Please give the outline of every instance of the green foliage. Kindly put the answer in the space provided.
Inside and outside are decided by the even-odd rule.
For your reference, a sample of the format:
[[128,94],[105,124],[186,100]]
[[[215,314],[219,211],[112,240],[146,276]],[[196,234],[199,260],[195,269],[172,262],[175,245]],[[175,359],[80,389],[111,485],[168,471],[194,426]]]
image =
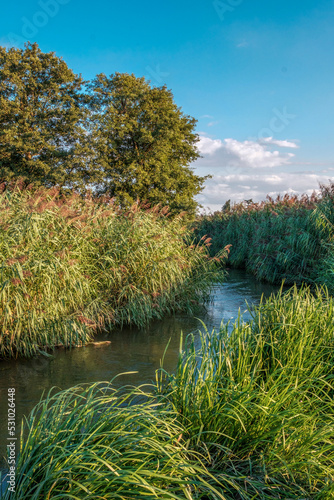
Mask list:
[[[328,244],[332,237],[334,219],[333,198],[332,194],[326,192],[326,187],[322,185],[322,192],[320,197],[313,196],[309,197],[305,195],[300,198],[286,195],[282,198],[278,196],[275,201],[268,197],[266,202],[258,203],[239,204],[232,207],[227,207],[221,212],[198,218],[195,224],[196,232],[198,239],[205,234],[212,237],[212,253],[228,244],[232,245],[229,261],[230,266],[243,267],[254,274],[257,279],[264,280],[274,283],[279,283],[284,279],[287,284],[300,283],[330,283],[325,278],[329,266],[323,262],[331,255]],[[321,274],[323,276],[322,281],[318,281]]]
[[133,75],[117,73],[108,77],[100,73],[89,85],[69,69],[65,62],[53,53],[43,53],[36,44],[27,43],[24,49],[0,47],[0,183],[22,178],[26,185],[60,186],[64,190],[75,189],[80,192],[94,188],[97,193],[115,196],[122,207],[128,207],[138,200],[169,207],[172,214],[188,211],[189,216],[194,216],[197,206],[194,196],[202,190],[206,178],[195,175],[189,164],[200,156],[195,145],[199,137],[194,131],[196,120],[182,113],[173,100],[172,92],[164,86],[159,88],[153,87],[143,78],[137,78]]
[[206,458],[201,461],[221,485],[225,500],[240,499],[333,499],[334,459],[334,392],[333,377],[334,355],[334,302],[325,289],[318,289],[314,296],[306,286],[300,290],[295,287],[286,294],[279,293],[255,309],[252,323],[243,324],[240,317],[231,331],[223,324],[219,332],[202,334],[200,345],[193,340],[181,354],[175,376],[167,375],[167,386],[161,388],[171,406],[171,411],[178,414],[178,423],[184,428],[182,437],[188,448]]
[[203,333],[199,340],[187,339],[185,350],[181,350],[175,376],[159,370],[155,386],[114,389],[112,383],[104,382],[90,386],[78,386],[46,397],[23,422],[17,466],[16,493],[5,492],[2,500],[41,500],[46,498],[79,499],[97,498],[130,500],[146,498],[202,500],[278,500],[307,499],[330,500],[334,493],[334,398],[333,374],[334,356],[334,304],[325,289],[318,289],[314,295],[306,287],[270,298],[253,311],[253,321],[245,324],[238,320],[231,331],[223,324],[219,332]]
[[322,185],[322,199],[317,208],[313,214],[313,221],[316,226],[318,231],[321,235],[322,241],[323,253],[322,257],[317,264],[317,283],[326,285],[333,296],[334,294],[334,183],[330,183],[329,185]]
[[4,493],[3,500],[43,500],[47,498],[72,499],[120,499],[127,500],[152,498],[181,500],[225,498],[221,495],[211,496],[215,489],[205,480],[209,475],[205,467],[201,465],[199,456],[197,461],[188,458],[186,446],[179,440],[182,430],[176,419],[176,415],[157,403],[156,398],[149,392],[154,387],[147,387],[146,392],[140,388],[115,390],[111,383],[105,382],[88,386],[78,386],[56,394],[49,393],[45,401],[41,401],[23,424],[17,470],[16,491]]
[[0,357],[30,356],[44,349],[59,345],[68,346],[86,343],[97,328],[109,328],[126,324],[142,326],[152,319],[181,310],[191,312],[208,299],[214,281],[223,279],[224,274],[217,265],[226,255],[226,250],[213,259],[208,256],[208,240],[192,246],[192,235],[180,216],[170,220],[165,209],[141,209],[137,204],[126,212],[117,209],[110,199],[96,201],[76,195],[70,197],[60,196],[57,190],[21,191],[17,188],[0,194]]
[[92,107],[95,112],[91,146],[96,151],[95,160],[101,173],[100,191],[116,197],[124,207],[139,199],[154,204],[168,205],[172,213],[184,211],[194,214],[197,204],[193,198],[201,191],[205,178],[195,175],[188,165],[199,156],[196,146],[199,137],[194,133],[195,119],[183,114],[174,102],[172,92],[165,87],[152,87],[142,78],[137,78],[133,75],[116,73],[107,78],[104,74],[98,75],[90,87],[93,92]]
[[1,182],[22,177],[27,185],[33,182],[38,185],[52,186],[56,185],[72,187],[82,186],[87,182],[86,157],[84,149],[85,133],[83,128],[86,113],[83,104],[85,99],[82,90],[83,80],[69,69],[65,62],[53,53],[42,53],[37,44],[28,43],[24,50],[14,48],[6,49],[0,46],[0,178]]

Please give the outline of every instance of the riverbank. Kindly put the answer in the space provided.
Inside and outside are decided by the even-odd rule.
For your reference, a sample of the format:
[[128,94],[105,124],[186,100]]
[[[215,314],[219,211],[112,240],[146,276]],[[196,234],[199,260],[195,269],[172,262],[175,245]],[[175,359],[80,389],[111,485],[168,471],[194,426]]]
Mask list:
[[194,225],[198,240],[205,235],[212,237],[211,250],[213,254],[228,244],[232,245],[229,258],[229,267],[244,268],[251,273],[259,280],[280,284],[283,280],[289,285],[307,283],[311,285],[325,284],[334,295],[334,183],[327,186],[322,186],[320,195],[304,196],[299,197],[286,195],[275,200],[268,196],[266,201],[260,203],[246,202],[231,206],[227,202],[222,210],[213,214],[200,216]]
[[249,500],[256,497],[266,499],[300,498],[329,499],[334,493],[334,430],[332,424],[334,411],[332,374],[334,361],[333,336],[334,308],[333,299],[321,288],[314,295],[308,288],[295,289],[284,295],[273,296],[253,312],[253,322],[244,324],[238,321],[231,332],[224,326],[214,334],[203,334],[200,345],[187,342],[180,355],[175,375],[160,371],[152,394],[152,388],[116,389],[109,383],[73,388],[48,398],[34,409],[24,426],[24,432],[17,467],[16,494],[5,494],[4,500],[42,500],[48,495],[81,498],[151,498]]
[[193,234],[181,216],[170,219],[166,208],[154,207],[150,209],[136,205],[126,211],[119,210],[109,198],[96,201],[89,197],[83,199],[78,196],[61,196],[57,190],[20,191],[18,187],[0,194],[0,256],[1,260],[0,297],[0,358],[30,357],[59,345],[68,347],[88,344],[97,331],[127,325],[142,326],[152,319],[158,319],[177,311],[195,312],[197,305],[208,300],[214,282],[223,279],[224,274],[218,264],[227,257],[227,249],[215,256],[210,257],[208,249],[210,242],[208,238],[192,245]]
[[[7,392],[9,387],[16,387],[16,436],[20,435],[20,424],[22,420],[51,388],[68,389],[74,385],[91,383],[114,378],[117,374],[131,372],[126,375],[119,376],[114,382],[114,387],[120,387],[126,384],[139,385],[150,383],[155,377],[155,372],[161,366],[160,362],[164,357],[164,366],[167,371],[174,372],[177,365],[181,332],[186,336],[192,333],[199,339],[198,330],[204,322],[210,330],[219,329],[221,321],[233,323],[237,317],[239,308],[246,322],[251,317],[246,308],[246,302],[252,307],[259,304],[262,294],[266,297],[278,291],[279,287],[255,281],[252,275],[241,270],[229,270],[225,281],[214,286],[210,302],[196,312],[196,316],[182,312],[167,316],[160,320],[153,320],[141,328],[127,326],[116,328],[109,332],[101,332],[94,337],[97,342],[109,341],[109,344],[90,345],[77,349],[56,349],[51,356],[37,356],[29,358],[3,360],[0,364],[0,468],[5,467],[6,445],[8,435],[7,422]],[[165,354],[167,344],[168,348]]]

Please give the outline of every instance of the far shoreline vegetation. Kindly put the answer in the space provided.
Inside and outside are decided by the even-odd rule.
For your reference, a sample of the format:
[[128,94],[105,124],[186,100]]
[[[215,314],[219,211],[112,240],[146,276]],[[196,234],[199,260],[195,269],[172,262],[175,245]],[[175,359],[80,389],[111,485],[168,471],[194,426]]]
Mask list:
[[99,75],[91,82],[85,82],[52,53],[44,55],[36,44],[27,44],[24,50],[0,48],[0,252],[1,258],[0,325],[0,359],[14,359],[46,354],[57,346],[82,346],[93,340],[96,331],[129,325],[142,326],[148,322],[182,310],[190,314],[209,299],[212,286],[226,277],[225,265],[246,268],[258,280],[294,285],[288,292],[274,295],[251,311],[253,320],[245,324],[240,317],[230,333],[226,324],[219,331],[202,333],[197,349],[191,336],[182,344],[175,373],[158,370],[155,385],[115,390],[112,381],[76,387],[45,397],[24,420],[17,463],[16,490],[0,494],[3,500],[44,500],[48,498],[71,498],[208,500],[301,499],[330,500],[334,494],[334,386],[333,382],[334,324],[334,183],[321,187],[320,196],[283,196],[258,203],[227,204],[216,214],[195,217],[197,206],[194,196],[202,190],[205,178],[196,176],[189,166],[199,155],[196,148],[195,119],[184,115],[165,86],[152,88],[145,79],[126,74]]
[[320,185],[320,193],[310,195],[278,195],[275,200],[269,196],[261,202],[246,201],[232,205],[227,201],[221,211],[217,211],[212,214],[198,216],[194,223],[195,233],[198,239],[204,235],[213,239],[210,251],[212,256],[224,245],[231,245],[228,263],[230,267],[243,268],[253,274],[256,279],[279,285],[284,280],[285,284],[290,285],[306,283],[312,286],[325,284],[333,294],[334,290],[334,183],[330,181],[328,185]]

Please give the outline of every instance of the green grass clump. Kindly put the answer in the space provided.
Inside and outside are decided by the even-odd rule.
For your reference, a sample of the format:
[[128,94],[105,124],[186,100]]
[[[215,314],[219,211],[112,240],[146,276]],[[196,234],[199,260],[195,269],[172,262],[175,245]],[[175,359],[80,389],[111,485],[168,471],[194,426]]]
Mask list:
[[165,406],[160,404],[153,395],[138,388],[126,391],[113,389],[112,384],[107,382],[86,386],[78,386],[48,397],[37,405],[23,425],[17,469],[15,492],[6,491],[2,500],[89,499],[179,499],[224,498],[220,495],[211,496],[216,489],[205,480],[210,476],[198,455],[195,460],[188,457],[187,448],[180,438],[183,431],[177,421],[177,416]]
[[332,257],[334,250],[327,246],[333,240],[334,206],[334,183],[329,186],[321,186],[321,194],[309,196],[305,195],[301,197],[285,195],[274,200],[268,196],[266,202],[256,203],[241,203],[210,215],[199,217],[195,224],[196,232],[198,239],[205,234],[212,237],[212,253],[216,252],[228,244],[232,245],[229,261],[230,266],[245,268],[250,272],[254,274],[257,279],[280,284],[284,278],[286,284],[317,283],[326,283],[329,288],[334,289],[334,274],[331,270],[332,277],[328,280],[328,271],[333,269]]
[[108,383],[73,388],[48,397],[38,405],[23,424],[17,467],[17,493],[5,493],[3,500],[43,500],[47,498],[82,499],[95,498],[128,500],[145,498],[202,500],[305,499],[330,500],[334,494],[334,390],[333,377],[334,355],[334,302],[325,289],[319,288],[313,295],[306,286],[299,290],[295,287],[287,293],[272,297],[253,311],[253,319],[249,324],[238,320],[230,333],[227,325],[222,325],[220,331],[202,334],[199,340],[190,337],[180,355],[175,374],[158,371],[156,385],[149,388],[115,389]]
[[202,334],[199,347],[193,342],[182,352],[175,375],[167,377],[168,384],[162,390],[171,406],[171,410],[179,415],[178,421],[184,429],[183,438],[189,448],[206,457],[204,464],[221,485],[226,499],[329,499],[334,497],[334,370],[334,302],[322,288],[314,295],[305,287],[300,290],[293,288],[285,295],[273,296],[253,312],[253,322],[244,325],[239,319],[230,334],[226,325],[218,332]]
[[217,263],[227,255],[225,250],[212,259],[208,252],[208,239],[192,246],[192,233],[184,224],[182,216],[169,219],[165,209],[145,209],[136,205],[126,212],[117,209],[111,200],[95,201],[88,197],[84,200],[78,196],[62,197],[57,190],[21,191],[17,188],[0,194],[0,358],[30,356],[56,345],[68,346],[85,344],[97,329],[128,325],[144,326],[149,320],[182,310],[193,312],[198,304],[207,301],[214,282],[224,277]]

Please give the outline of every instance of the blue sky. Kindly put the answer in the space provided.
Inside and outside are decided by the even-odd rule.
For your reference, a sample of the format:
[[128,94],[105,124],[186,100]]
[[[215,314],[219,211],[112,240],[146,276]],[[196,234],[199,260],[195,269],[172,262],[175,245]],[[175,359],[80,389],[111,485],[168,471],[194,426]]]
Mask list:
[[214,175],[198,199],[205,206],[213,210],[221,207],[226,200],[264,199],[266,195],[286,192],[309,193],[318,188],[318,184],[334,177],[334,158],[332,145],[334,133],[334,69],[333,60],[334,38],[334,0],[302,1],[222,0],[151,2],[129,0],[125,3],[99,0],[51,0],[29,1],[17,0],[3,4],[0,22],[0,44],[22,46],[24,40],[36,41],[44,52],[55,51],[76,72],[89,79],[100,73],[128,72],[147,77],[155,85],[167,84],[174,94],[175,101],[184,112],[198,119],[197,130],[201,138],[199,147],[203,157],[193,165],[196,173]]

